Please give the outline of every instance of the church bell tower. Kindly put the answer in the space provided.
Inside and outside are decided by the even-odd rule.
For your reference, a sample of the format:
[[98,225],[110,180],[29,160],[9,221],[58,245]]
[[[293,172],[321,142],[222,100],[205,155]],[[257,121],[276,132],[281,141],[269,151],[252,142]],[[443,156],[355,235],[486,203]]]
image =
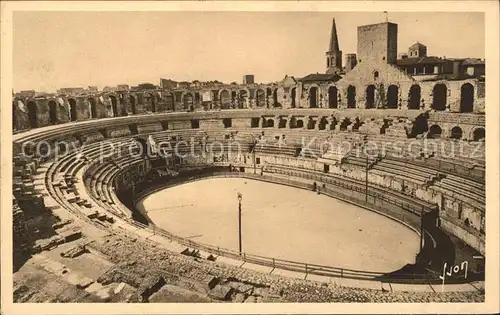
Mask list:
[[339,49],[339,45],[338,40],[336,28],[335,18],[333,18],[331,32],[330,40],[329,49],[326,53],[326,74],[333,74],[338,73],[342,71],[342,53]]

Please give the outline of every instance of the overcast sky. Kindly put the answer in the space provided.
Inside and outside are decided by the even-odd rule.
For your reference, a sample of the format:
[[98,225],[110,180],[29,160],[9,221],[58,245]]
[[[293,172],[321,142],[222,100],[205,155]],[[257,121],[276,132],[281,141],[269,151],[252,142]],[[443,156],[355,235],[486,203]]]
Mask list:
[[[159,84],[159,77],[177,80],[219,80],[224,82],[241,81],[244,74],[254,74],[257,82],[269,82],[281,80],[286,74],[300,77],[310,73],[325,72],[325,52],[328,48],[332,18],[335,17],[340,47],[344,54],[356,52],[357,38],[357,26],[385,21],[384,13],[309,12],[70,12],[14,12],[14,91],[30,89],[50,92],[62,87],[112,86],[119,84],[134,85],[145,82]],[[398,23],[398,53],[405,52],[410,45],[417,41],[427,45],[429,55],[436,56],[485,58],[484,13],[388,13],[389,21]]]

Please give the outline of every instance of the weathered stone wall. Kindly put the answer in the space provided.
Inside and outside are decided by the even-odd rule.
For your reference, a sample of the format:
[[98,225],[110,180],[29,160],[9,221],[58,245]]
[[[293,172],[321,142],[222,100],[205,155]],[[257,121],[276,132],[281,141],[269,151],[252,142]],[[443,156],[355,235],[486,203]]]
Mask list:
[[380,24],[367,25],[358,27],[358,41],[357,46],[358,64],[365,62],[384,62],[395,63],[397,56],[397,24],[389,23],[378,23]]

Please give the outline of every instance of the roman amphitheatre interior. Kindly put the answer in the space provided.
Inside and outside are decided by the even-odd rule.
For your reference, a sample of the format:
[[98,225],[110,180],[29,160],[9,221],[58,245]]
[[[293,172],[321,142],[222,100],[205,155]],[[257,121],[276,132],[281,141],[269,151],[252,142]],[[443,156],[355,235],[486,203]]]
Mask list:
[[254,75],[245,75],[242,83],[160,80],[160,85],[144,84],[98,88],[60,88],[57,93],[19,92],[13,94],[13,220],[14,302],[484,302],[485,216],[485,59],[428,56],[426,44],[417,42],[401,54],[397,54],[398,24],[387,22],[357,26],[357,53],[342,54],[335,19],[331,19],[331,28],[321,31],[330,34],[325,57],[326,71],[301,77],[285,76],[284,80],[267,84],[255,83]]

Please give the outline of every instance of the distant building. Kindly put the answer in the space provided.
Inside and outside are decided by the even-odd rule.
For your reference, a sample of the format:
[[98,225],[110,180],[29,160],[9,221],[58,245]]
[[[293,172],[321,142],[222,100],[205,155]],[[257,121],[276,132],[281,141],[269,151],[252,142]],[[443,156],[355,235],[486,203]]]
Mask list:
[[35,97],[36,93],[35,90],[24,90],[22,91],[21,91],[17,93],[16,94],[22,97],[29,98]]
[[418,42],[417,42],[408,48],[408,57],[412,58],[421,57],[426,57],[427,55],[427,47],[424,45]]
[[85,91],[84,88],[79,87],[77,88],[62,88],[58,90],[57,91],[58,94],[72,95],[76,95],[84,92]]
[[87,91],[91,93],[97,93],[98,91],[98,87],[96,86],[88,86],[88,87]]
[[255,83],[254,79],[254,75],[244,75],[243,78],[243,82],[241,83],[246,84],[253,84]]
[[142,83],[137,86],[139,88],[137,89],[143,90],[156,89],[157,87],[157,86],[151,83]]
[[183,82],[177,82],[177,86],[176,87],[181,89],[185,89],[190,88],[191,84],[192,83],[185,81],[181,81]]
[[166,79],[160,78],[160,88],[163,89],[173,89],[177,87],[177,82],[169,79]]
[[117,91],[129,91],[130,89],[129,85],[123,84],[119,84],[121,85],[117,85]]
[[114,92],[118,89],[115,87],[105,86],[103,89],[103,92]]

